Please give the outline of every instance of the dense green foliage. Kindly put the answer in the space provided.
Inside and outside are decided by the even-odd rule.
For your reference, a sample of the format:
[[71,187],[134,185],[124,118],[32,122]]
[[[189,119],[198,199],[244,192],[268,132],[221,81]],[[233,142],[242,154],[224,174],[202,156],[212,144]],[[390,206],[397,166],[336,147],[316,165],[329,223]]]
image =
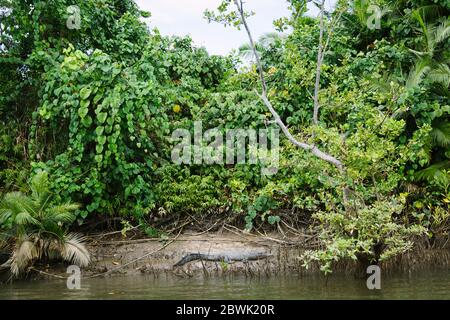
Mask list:
[[[175,165],[170,157],[173,146],[170,136],[174,129],[184,128],[192,131],[194,121],[203,120],[203,129],[251,128],[260,129],[272,126],[270,114],[254,92],[260,86],[256,66],[241,67],[249,60],[249,46],[242,46],[236,57],[209,56],[205,49],[194,47],[190,38],[163,38],[157,30],[149,31],[139,18],[149,14],[139,11],[132,0],[92,0],[16,1],[2,0],[0,62],[0,193],[27,189],[27,177],[40,170],[48,172],[55,201],[81,203],[77,216],[79,224],[105,215],[123,217],[145,226],[150,235],[161,216],[168,222],[188,214],[218,213],[227,215],[248,229],[267,224],[277,225],[282,221],[306,221],[323,241],[323,248],[306,256],[305,261],[321,260],[328,272],[333,261],[348,257],[370,262],[379,262],[410,249],[414,236],[448,237],[449,228],[450,182],[450,42],[449,3],[429,0],[387,1],[340,1],[331,17],[341,16],[333,27],[326,20],[326,28],[333,33],[322,66],[320,98],[320,126],[312,126],[313,98],[319,31],[318,20],[304,15],[304,1],[290,0],[292,15],[274,23],[284,36],[268,35],[258,45],[272,103],[293,134],[342,160],[346,168],[345,174],[309,153],[295,148],[285,139],[281,140],[279,172],[273,176],[262,176],[260,165]],[[367,28],[368,6],[374,2],[384,9],[379,30]],[[81,11],[81,29],[67,29],[68,6],[77,4]],[[237,15],[226,11],[233,1],[227,0],[220,9],[227,21],[239,26]],[[351,189],[350,207],[343,204],[342,187]],[[208,12],[207,17],[214,21],[214,13]]]

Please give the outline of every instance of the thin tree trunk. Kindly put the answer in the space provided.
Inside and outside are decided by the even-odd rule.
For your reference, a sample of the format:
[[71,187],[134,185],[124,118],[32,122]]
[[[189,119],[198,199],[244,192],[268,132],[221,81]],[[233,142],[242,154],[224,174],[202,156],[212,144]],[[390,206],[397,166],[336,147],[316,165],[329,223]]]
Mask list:
[[[341,172],[345,171],[343,164],[340,160],[320,150],[314,145],[299,141],[293,137],[286,125],[285,125],[267,97],[267,87],[261,62],[259,55],[256,49],[255,43],[249,27],[245,17],[242,0],[234,0],[236,6],[241,17],[242,22],[248,35],[249,41],[253,51],[258,69],[262,88],[262,92],[259,96],[271,113],[277,123],[289,141],[298,147],[311,152],[316,156],[321,159],[336,166]],[[322,61],[322,51],[319,55],[319,61]],[[320,84],[320,73],[318,79]],[[323,34],[323,25],[322,27],[322,36]]]
[[323,54],[324,48],[323,44],[324,24],[324,10],[325,0],[322,0],[320,7],[320,30],[318,50],[317,60],[316,75],[315,83],[314,100],[313,123],[316,127],[319,123],[319,110],[320,106],[319,101],[320,83],[321,75],[321,69],[323,61]]

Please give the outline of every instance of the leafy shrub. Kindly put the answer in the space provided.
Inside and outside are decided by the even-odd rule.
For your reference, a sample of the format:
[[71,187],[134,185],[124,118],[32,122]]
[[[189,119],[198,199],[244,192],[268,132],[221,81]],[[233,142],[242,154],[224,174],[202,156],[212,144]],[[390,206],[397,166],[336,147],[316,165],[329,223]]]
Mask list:
[[112,202],[119,208],[134,210],[133,214],[139,216],[145,208],[152,205],[151,178],[158,144],[164,133],[167,122],[159,106],[160,101],[155,92],[157,85],[149,80],[144,82],[138,80],[132,70],[112,61],[110,57],[97,50],[89,57],[81,52],[69,48],[62,62],[46,73],[47,84],[43,91],[44,102],[38,111],[40,118],[50,125],[60,123],[65,123],[63,132],[66,143],[66,149],[44,165],[36,164],[48,169],[54,180],[54,186],[60,193],[64,200],[71,199],[87,203],[86,210],[81,212],[81,217],[85,218],[89,212],[100,211],[113,212]]
[[347,259],[358,261],[366,265],[375,264],[385,261],[395,256],[406,252],[413,247],[413,237],[425,235],[427,229],[417,224],[406,225],[401,219],[403,205],[397,201],[379,201],[368,207],[360,208],[353,213],[343,212],[321,212],[313,215],[320,223],[321,232],[320,239],[324,249],[308,251],[301,257],[306,267],[315,261],[321,263],[321,270],[327,273],[331,272],[333,263]]

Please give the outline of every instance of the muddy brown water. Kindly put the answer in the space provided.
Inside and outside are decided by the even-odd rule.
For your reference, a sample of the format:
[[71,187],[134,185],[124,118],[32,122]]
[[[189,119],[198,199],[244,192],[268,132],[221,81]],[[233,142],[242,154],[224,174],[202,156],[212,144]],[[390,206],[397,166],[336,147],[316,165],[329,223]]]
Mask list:
[[0,285],[0,299],[131,299],[135,300],[160,299],[296,299],[423,299],[450,299],[450,274],[448,269],[440,269],[409,273],[391,274],[381,278],[381,290],[367,290],[366,279],[358,279],[354,277],[335,274],[326,280],[322,275],[318,274],[298,276],[279,276],[252,278],[240,276],[178,278],[174,276],[161,276],[157,277],[146,275],[119,277],[98,278],[81,280],[81,290],[68,290],[65,280],[50,280],[20,281],[9,284]]

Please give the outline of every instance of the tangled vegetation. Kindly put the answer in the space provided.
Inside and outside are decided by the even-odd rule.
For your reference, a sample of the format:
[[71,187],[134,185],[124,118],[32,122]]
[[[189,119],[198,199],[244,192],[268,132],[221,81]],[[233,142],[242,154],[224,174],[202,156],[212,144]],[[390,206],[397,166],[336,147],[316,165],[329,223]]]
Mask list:
[[[80,208],[62,205],[68,211],[52,217],[61,244],[78,238],[67,238],[59,222],[79,228],[107,218],[119,218],[139,226],[152,237],[185,217],[223,219],[245,228],[279,227],[286,222],[296,228],[306,222],[308,231],[319,235],[320,245],[304,256],[305,265],[318,260],[326,273],[332,269],[332,262],[348,258],[370,263],[378,263],[411,249],[417,239],[424,239],[432,247],[450,236],[450,24],[449,20],[450,2],[431,0],[362,0],[338,1],[335,10],[316,19],[306,15],[306,0],[288,0],[293,15],[275,21],[276,33],[264,37],[255,45],[261,64],[252,63],[253,45],[245,45],[228,57],[210,56],[204,48],[195,47],[190,38],[162,37],[157,30],[149,30],[140,18],[151,15],[139,10],[132,0],[86,0],[22,1],[0,0],[0,194],[4,194],[4,203],[11,203],[12,191],[28,192],[28,177],[46,171],[53,196],[45,206],[57,206],[46,213],[59,212],[61,203],[80,203]],[[174,143],[170,136],[175,129],[193,130],[195,121],[202,121],[204,129],[254,128],[278,127],[266,103],[273,107],[294,138],[320,150],[343,164],[337,166],[295,146],[283,137],[279,148],[280,159],[277,175],[263,176],[259,164],[213,165],[200,164],[175,165],[170,158]],[[6,245],[13,260],[17,255],[13,244],[35,243],[48,227],[31,212],[1,213],[0,232],[9,234]],[[205,12],[206,19],[238,27],[251,15],[234,8],[238,1],[225,0],[216,12]],[[80,29],[68,29],[69,5],[78,5],[81,12]],[[370,28],[368,22],[372,17],[369,8],[373,3],[383,9],[378,28]],[[261,78],[265,81],[262,99],[254,92],[261,89]],[[63,257],[73,259],[74,255],[59,247]]]

